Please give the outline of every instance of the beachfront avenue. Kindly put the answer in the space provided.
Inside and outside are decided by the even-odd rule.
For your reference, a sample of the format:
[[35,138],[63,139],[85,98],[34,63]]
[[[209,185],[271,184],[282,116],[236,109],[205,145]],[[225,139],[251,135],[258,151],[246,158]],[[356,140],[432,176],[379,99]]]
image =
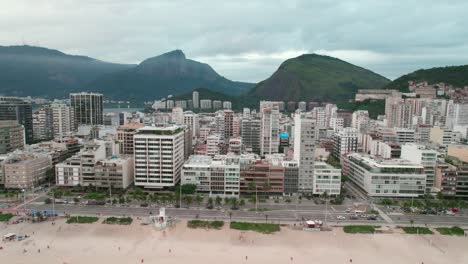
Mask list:
[[[353,211],[346,212],[349,206],[345,205],[336,205],[325,207],[325,205],[310,204],[262,204],[261,208],[265,210],[256,212],[248,207],[237,210],[230,210],[229,208],[209,209],[194,206],[189,208],[166,208],[166,213],[171,216],[181,219],[195,219],[244,221],[253,222],[269,222],[289,224],[299,223],[305,220],[319,220],[324,221],[329,225],[365,224],[398,226],[403,225],[454,226],[468,226],[468,215],[460,214],[455,216],[445,215],[430,215],[408,214],[398,210],[389,210],[383,206],[373,207],[380,210],[377,220],[369,220],[365,218],[351,219],[351,216],[355,214]],[[159,207],[153,206],[145,207],[141,207],[137,205],[124,206],[114,205],[95,205],[55,204],[54,207],[58,214],[85,215],[116,216],[124,216],[145,217],[158,213]],[[52,205],[43,203],[44,196],[26,204],[27,210],[52,210]],[[344,216],[344,220],[338,219],[338,216]],[[16,209],[21,209],[25,207],[20,205]]]

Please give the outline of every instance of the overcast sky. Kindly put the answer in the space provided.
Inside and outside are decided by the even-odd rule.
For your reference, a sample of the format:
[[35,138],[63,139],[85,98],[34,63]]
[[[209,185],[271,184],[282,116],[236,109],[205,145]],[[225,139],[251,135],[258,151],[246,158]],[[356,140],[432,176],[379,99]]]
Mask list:
[[305,53],[317,53],[330,55],[369,69],[392,79],[417,69],[439,66],[468,64],[468,0],[435,1],[427,0],[364,0],[360,1],[330,0],[283,0],[245,1],[199,0],[195,1],[157,0],[0,0],[0,45],[28,44],[57,49],[67,53],[84,55],[111,62],[138,63],[147,58],[175,49],[182,49],[187,57],[208,63],[220,74],[233,80],[257,82],[270,76],[284,60]]

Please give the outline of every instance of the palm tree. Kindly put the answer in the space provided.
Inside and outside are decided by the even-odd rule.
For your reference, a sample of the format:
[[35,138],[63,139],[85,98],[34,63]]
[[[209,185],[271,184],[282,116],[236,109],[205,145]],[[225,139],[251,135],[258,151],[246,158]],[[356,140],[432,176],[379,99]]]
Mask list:
[[238,209],[238,201],[236,197],[232,197],[234,198],[231,198],[231,209]]
[[213,200],[210,196],[207,201],[207,207],[208,209],[212,209],[213,207]]
[[224,200],[224,205],[229,205],[230,203],[230,198],[228,197],[224,197],[223,202]]
[[271,187],[268,179],[263,183],[262,190],[265,195],[266,197],[268,193],[269,192]]
[[259,210],[258,209],[258,207],[257,200],[258,202],[257,193],[257,184],[254,179],[253,181],[248,182],[248,189],[251,191],[255,190],[255,199],[253,199],[255,203],[255,211]]
[[268,219],[268,215],[266,213],[265,215],[265,223],[267,223]]
[[239,206],[245,206],[245,200],[243,199],[242,198],[239,202]]
[[199,194],[198,193],[195,197],[195,201],[199,207],[200,207],[200,206],[203,201],[203,197]]
[[216,196],[215,200],[215,204],[217,207],[221,206],[222,202],[222,198],[220,196]]
[[229,213],[230,223],[232,220],[232,211],[229,211]]
[[187,206],[190,207],[190,206],[193,201],[193,197],[190,195],[186,195],[184,198],[184,200]]

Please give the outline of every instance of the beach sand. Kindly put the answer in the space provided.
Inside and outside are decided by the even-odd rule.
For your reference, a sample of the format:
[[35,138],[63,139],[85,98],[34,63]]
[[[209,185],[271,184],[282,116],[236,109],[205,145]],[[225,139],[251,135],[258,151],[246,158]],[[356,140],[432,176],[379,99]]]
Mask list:
[[437,235],[409,235],[400,233],[367,235],[345,234],[340,227],[328,232],[314,232],[296,231],[284,226],[281,232],[269,235],[231,230],[226,226],[221,230],[188,229],[184,221],[177,224],[175,228],[168,229],[164,232],[155,230],[152,226],[143,226],[138,220],[129,226],[102,225],[102,220],[93,224],[66,224],[62,218],[53,225],[49,222],[35,224],[1,225],[0,232],[2,236],[10,232],[18,234],[27,234],[32,236],[25,241],[9,242],[0,242],[3,248],[0,252],[1,263],[46,263],[50,264],[101,263],[142,263],[181,263],[227,264],[232,263],[350,263],[350,258],[355,263],[389,263],[393,264],[408,263],[468,263],[468,238]]

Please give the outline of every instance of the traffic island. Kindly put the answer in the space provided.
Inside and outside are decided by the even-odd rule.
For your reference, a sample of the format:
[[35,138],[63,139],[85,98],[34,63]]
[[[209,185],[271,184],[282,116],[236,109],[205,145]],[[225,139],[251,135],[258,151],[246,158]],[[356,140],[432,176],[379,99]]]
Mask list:
[[224,226],[224,222],[222,221],[211,221],[195,220],[191,220],[187,222],[187,227],[194,229],[200,228],[209,229],[215,229],[219,230]]
[[230,224],[230,228],[232,229],[246,231],[255,231],[264,234],[271,234],[280,231],[280,225],[278,224],[262,223],[258,223],[238,222],[231,222]]

